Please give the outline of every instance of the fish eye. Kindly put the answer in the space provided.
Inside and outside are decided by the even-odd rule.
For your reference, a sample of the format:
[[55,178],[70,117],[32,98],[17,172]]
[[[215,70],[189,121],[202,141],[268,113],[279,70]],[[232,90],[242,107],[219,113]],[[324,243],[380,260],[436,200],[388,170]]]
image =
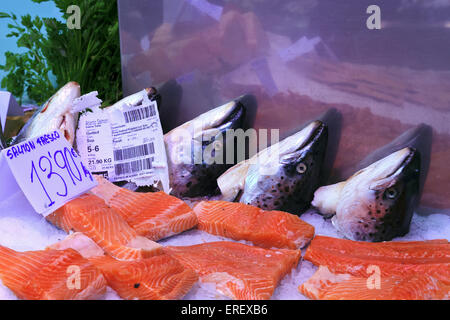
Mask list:
[[386,195],[389,199],[393,199],[397,197],[398,193],[396,188],[392,187],[386,190]]
[[301,174],[307,171],[307,167],[306,164],[305,164],[302,162],[298,164],[296,168],[296,171]]

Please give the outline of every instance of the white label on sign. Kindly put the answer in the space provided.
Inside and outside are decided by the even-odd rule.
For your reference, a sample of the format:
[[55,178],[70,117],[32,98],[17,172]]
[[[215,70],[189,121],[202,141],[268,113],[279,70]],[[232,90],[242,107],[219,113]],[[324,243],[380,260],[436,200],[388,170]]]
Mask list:
[[17,183],[34,209],[39,213],[45,216],[52,212],[71,200],[86,192],[97,185],[91,174],[82,162],[80,157],[70,145],[64,137],[59,131],[54,131],[36,138],[31,139],[1,151],[1,156],[5,158],[8,165]]
[[83,160],[86,164],[91,172],[95,174],[100,174],[108,179],[114,172],[112,137],[109,115],[97,107],[92,109],[93,112],[87,112],[81,115],[79,121],[77,135],[77,148]]
[[104,109],[96,108],[91,112],[87,112],[80,117],[77,135],[77,148],[91,171],[95,174],[101,174],[111,181],[130,181],[139,186],[157,185],[161,184],[164,191],[169,192],[168,172],[166,155],[162,131],[156,102],[148,99],[147,95],[143,90],[142,95],[142,101],[135,105],[125,103]]

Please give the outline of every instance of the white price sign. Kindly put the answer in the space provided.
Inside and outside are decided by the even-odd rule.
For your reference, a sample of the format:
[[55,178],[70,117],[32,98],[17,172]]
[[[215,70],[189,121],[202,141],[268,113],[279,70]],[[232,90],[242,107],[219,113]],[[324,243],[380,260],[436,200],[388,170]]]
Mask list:
[[59,131],[54,131],[39,137],[34,138],[8,148],[1,151],[2,158],[0,162],[3,165],[2,172],[6,162],[17,184],[20,188],[25,196],[36,211],[45,216],[57,209],[69,201],[86,192],[97,185],[95,180],[92,175],[82,162],[80,157]]

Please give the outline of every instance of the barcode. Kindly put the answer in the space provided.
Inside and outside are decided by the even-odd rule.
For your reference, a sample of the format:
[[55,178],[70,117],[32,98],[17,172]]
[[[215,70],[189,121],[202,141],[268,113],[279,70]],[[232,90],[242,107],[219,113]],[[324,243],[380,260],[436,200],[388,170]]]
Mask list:
[[128,123],[137,121],[145,119],[156,115],[155,105],[150,105],[150,106],[132,110],[125,112],[124,111],[125,122]]
[[115,172],[116,176],[119,176],[127,174],[134,173],[144,170],[147,170],[152,168],[152,162],[154,161],[154,157],[149,157],[151,158],[147,158],[140,160],[125,163],[117,164],[115,166]]
[[135,147],[131,147],[123,149],[115,150],[114,153],[114,157],[115,161],[119,161],[124,160],[136,158],[149,155],[155,153],[155,149],[154,144],[153,142],[147,144],[141,145]]

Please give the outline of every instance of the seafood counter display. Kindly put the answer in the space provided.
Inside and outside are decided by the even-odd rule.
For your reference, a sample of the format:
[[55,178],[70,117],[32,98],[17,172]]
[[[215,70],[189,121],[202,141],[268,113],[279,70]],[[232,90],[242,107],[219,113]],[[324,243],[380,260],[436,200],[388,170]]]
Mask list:
[[[141,299],[171,299],[207,297],[215,291],[214,298],[248,299],[268,299],[278,296],[285,299],[304,297],[315,299],[448,299],[449,286],[450,246],[448,242],[450,223],[448,215],[419,216],[414,212],[418,206],[430,163],[431,129],[424,125],[407,131],[385,146],[374,151],[358,164],[361,169],[342,182],[326,186],[333,166],[341,132],[342,117],[336,108],[312,119],[305,118],[299,130],[253,155],[246,150],[247,159],[238,162],[236,148],[228,134],[231,129],[243,130],[245,123],[251,123],[246,112],[249,100],[239,98],[207,112],[161,136],[167,153],[170,189],[166,194],[158,182],[146,189],[125,181],[110,182],[104,176],[94,175],[97,186],[47,215],[44,221],[26,202],[18,212],[13,202],[2,202],[2,211],[11,213],[0,218],[0,228],[18,227],[23,230],[12,237],[0,232],[0,280],[19,299],[95,299],[104,298]],[[72,145],[79,110],[73,109],[81,90],[75,83],[69,83],[58,91],[44,106],[38,109],[11,144],[17,144],[19,139],[39,136],[42,125],[69,133],[65,137]],[[121,102],[133,110],[141,104],[145,94],[160,102],[158,108],[167,107],[157,89],[151,88],[124,98]],[[381,291],[373,292],[366,285],[369,266],[382,270]],[[78,264],[81,278],[76,290],[67,286],[67,266]],[[433,228],[433,217],[438,217],[440,225],[431,238],[419,228]],[[279,292],[283,286],[292,288],[289,278],[299,289],[286,297]],[[40,240],[21,248],[32,229]],[[207,148],[222,141],[223,153],[216,153],[217,148]],[[55,121],[45,121],[47,111],[54,115]],[[231,162],[224,163],[227,153],[232,153]],[[120,101],[106,110],[121,108]],[[410,234],[416,241],[403,241]],[[67,99],[72,87],[76,95]],[[180,154],[186,158],[184,162],[177,161]],[[408,290],[413,280],[415,284],[413,292]],[[395,239],[394,242],[368,243]]]
[[[122,181],[112,182],[100,175],[93,175],[98,184],[88,192],[68,202],[42,219],[27,203],[3,202],[0,224],[0,296],[24,299],[193,299],[201,298],[227,299],[449,299],[450,243],[450,218],[446,215],[421,216],[415,213],[426,178],[429,164],[430,129],[423,125],[408,131],[361,161],[361,169],[342,182],[326,186],[335,157],[342,116],[334,108],[313,119],[305,119],[300,130],[240,162],[233,156],[234,163],[209,165],[207,161],[196,164],[197,154],[204,154],[209,145],[225,139],[229,129],[242,129],[246,120],[246,105],[238,99],[213,109],[162,136],[168,153],[171,188],[168,193],[157,189],[161,187],[158,182],[149,189]],[[41,114],[51,110],[59,120],[50,126],[54,129],[68,128],[57,112],[71,103],[52,98],[28,120],[38,128]],[[369,268],[381,269],[381,287],[373,289],[367,286]],[[187,147],[183,143],[193,146],[180,168],[172,157],[174,149]],[[78,284],[69,281],[67,268],[76,264],[81,277]],[[143,95],[135,94],[124,99],[129,106],[138,104]],[[144,93],[157,97],[157,89],[149,89]],[[5,231],[11,228],[20,230],[11,236]],[[57,92],[56,97],[66,90],[67,86]],[[209,155],[214,156],[216,148],[211,148]],[[186,179],[180,184],[176,184],[177,178]]]

